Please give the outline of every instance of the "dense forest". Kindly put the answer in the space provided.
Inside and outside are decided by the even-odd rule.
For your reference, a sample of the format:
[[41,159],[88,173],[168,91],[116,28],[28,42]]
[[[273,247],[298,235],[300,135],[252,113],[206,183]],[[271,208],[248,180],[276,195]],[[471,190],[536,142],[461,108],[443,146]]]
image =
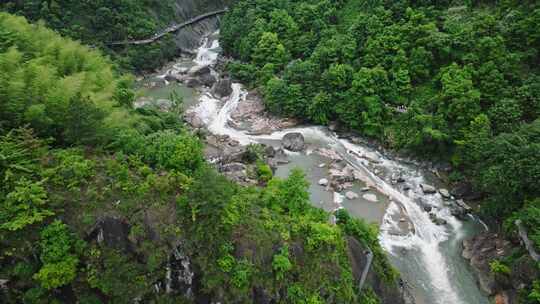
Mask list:
[[[0,303],[192,303],[197,299],[242,303],[276,299],[282,303],[380,303],[380,285],[358,291],[356,273],[350,259],[351,247],[372,248],[377,281],[385,286],[396,286],[399,278],[378,243],[376,228],[341,211],[336,214],[338,225],[330,225],[328,213],[310,206],[307,181],[299,170],[286,179],[273,178],[261,155],[252,155],[253,163],[261,167],[260,187],[242,187],[226,179],[204,161],[202,140],[181,122],[182,102],[175,99],[173,111],[165,112],[151,106],[134,109],[133,77],[118,71],[140,72],[156,68],[177,54],[173,36],[147,46],[111,48],[109,42],[150,36],[181,18],[177,6],[190,2],[193,14],[232,5],[222,21],[220,41],[230,61],[226,70],[239,81],[263,93],[268,111],[322,125],[337,124],[342,131],[351,131],[418,158],[451,163],[452,171],[448,178],[454,185],[472,186],[481,216],[508,238],[517,238],[515,220],[521,219],[536,247],[540,251],[540,2],[532,0],[475,1],[385,0],[282,0],[194,1],[118,0],[114,1],[18,0],[0,2],[0,79]],[[492,271],[505,277],[525,251],[519,249],[506,260],[493,262]],[[521,303],[540,304],[540,278],[530,286],[522,286]],[[173,263],[181,264],[192,287],[188,289],[169,279]]]
[[[390,147],[450,161],[456,169],[451,177],[454,181],[465,180],[472,182],[485,200],[482,210],[486,215],[502,220],[523,208],[529,208],[524,214],[532,214],[534,209],[539,207],[540,145],[540,5],[535,1],[498,1],[496,5],[487,1],[451,7],[443,1],[385,1],[240,1],[233,11],[227,15],[222,28],[222,42],[227,53],[237,59],[229,67],[234,76],[263,90],[268,108],[279,114],[303,118],[323,125],[336,120],[344,127],[378,139]],[[531,217],[530,229],[540,227]],[[540,234],[536,233],[536,241],[540,246]]]
[[115,63],[123,69],[138,72],[156,68],[178,55],[173,35],[169,35],[157,43],[147,45],[113,48],[108,43],[133,39],[144,39],[176,22],[180,22],[204,12],[220,8],[231,0],[168,0],[164,1],[154,0],[81,1],[61,0],[11,0],[0,2],[0,8],[11,13],[23,15],[30,21],[44,21],[48,27],[53,29],[61,34],[83,42],[85,44],[98,47],[114,58]]
[[[380,141],[390,148],[429,158],[450,162],[454,170],[450,176],[451,182],[471,184],[480,195],[481,211],[485,218],[505,228],[506,233],[515,234],[515,218],[521,218],[528,228],[536,247],[540,248],[540,58],[540,3],[535,1],[294,1],[242,0],[226,16],[222,26],[221,39],[225,52],[236,60],[228,65],[233,76],[263,92],[267,108],[277,114],[295,117],[319,124],[338,122],[342,129],[355,131]],[[530,296],[540,302],[537,291]]]
[[[22,17],[0,12],[0,202],[0,303],[191,303],[196,299],[212,299],[226,303],[256,302],[260,299],[277,297],[282,303],[377,303],[377,296],[370,287],[359,292],[348,254],[351,241],[359,248],[370,247],[374,254],[374,268],[379,280],[387,286],[397,285],[397,274],[389,264],[377,241],[377,229],[342,212],[337,214],[337,225],[330,225],[328,213],[310,206],[306,182],[302,172],[296,170],[285,180],[262,175],[260,187],[242,187],[227,180],[203,161],[201,141],[184,126],[179,116],[181,103],[175,111],[162,112],[150,106],[134,109],[131,78],[115,72],[110,61],[94,50],[61,36],[40,24],[30,24]],[[189,290],[170,286],[171,260],[179,261],[192,285]]]

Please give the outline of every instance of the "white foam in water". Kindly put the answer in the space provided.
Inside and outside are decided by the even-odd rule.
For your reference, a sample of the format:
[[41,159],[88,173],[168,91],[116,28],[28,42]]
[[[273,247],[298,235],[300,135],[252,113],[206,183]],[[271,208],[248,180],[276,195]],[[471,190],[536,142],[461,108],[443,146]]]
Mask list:
[[[399,256],[397,249],[415,250],[419,252],[422,263],[419,268],[427,274],[426,281],[420,283],[428,290],[432,290],[436,298],[434,304],[469,304],[463,301],[452,286],[448,272],[449,268],[440,245],[447,240],[450,234],[460,231],[462,224],[452,216],[443,203],[443,199],[438,194],[424,195],[420,189],[420,184],[425,182],[424,176],[416,169],[408,167],[396,161],[386,158],[378,152],[363,146],[354,144],[346,140],[340,139],[334,134],[321,127],[300,127],[287,129],[275,132],[271,134],[254,136],[228,126],[231,114],[236,108],[240,100],[244,99],[247,94],[240,84],[234,83],[232,86],[233,92],[223,106],[218,110],[221,101],[207,94],[201,96],[199,105],[194,110],[212,133],[222,135],[227,135],[244,145],[256,142],[262,139],[270,139],[279,140],[288,132],[301,132],[309,142],[310,139],[326,143],[342,156],[353,167],[368,178],[378,191],[388,196],[392,201],[388,207],[381,226],[379,240],[384,249],[391,254]],[[367,153],[374,153],[380,158],[382,167],[391,172],[403,172],[405,178],[412,188],[406,195],[376,175],[368,168],[366,160],[357,156],[349,154],[348,151],[355,151],[361,155]],[[216,62],[217,53],[210,50],[219,47],[219,43],[215,39],[209,48],[207,39],[199,49],[195,63],[199,65],[210,65]],[[438,217],[447,221],[447,225],[439,226],[433,223],[428,214],[414,201],[420,197],[424,199],[428,205],[433,207],[432,211]],[[400,205],[414,226],[407,234],[391,233],[400,230],[396,219],[400,217],[401,211]],[[343,201],[343,195],[334,192],[334,201],[340,209]]]
[[341,208],[341,206],[343,202],[345,197],[341,194],[337,192],[333,192],[333,199],[334,203],[338,205],[338,210],[340,206]]
[[197,52],[196,59],[193,61],[198,65],[203,66],[207,66],[215,64],[217,60],[218,56],[218,52],[215,51],[215,49],[219,48],[219,41],[217,40],[213,40],[210,46],[208,46],[208,37],[205,37],[202,44],[199,48]]

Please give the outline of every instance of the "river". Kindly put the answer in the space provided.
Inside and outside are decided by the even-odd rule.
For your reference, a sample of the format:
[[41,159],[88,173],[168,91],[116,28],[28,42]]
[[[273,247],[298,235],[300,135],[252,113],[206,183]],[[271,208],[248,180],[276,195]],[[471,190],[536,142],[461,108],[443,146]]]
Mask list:
[[[289,163],[278,167],[276,175],[284,178],[294,166],[303,169],[310,182],[311,200],[315,206],[331,211],[341,207],[347,209],[352,215],[380,225],[379,241],[388,254],[392,262],[409,286],[417,304],[488,304],[489,300],[479,289],[467,262],[461,256],[461,241],[485,229],[483,225],[471,215],[466,221],[459,220],[451,214],[451,206],[456,203],[451,199],[444,199],[440,193],[424,194],[420,184],[429,184],[438,188],[444,186],[432,171],[415,162],[386,154],[368,145],[342,138],[324,126],[306,126],[284,129],[265,135],[252,135],[247,131],[231,127],[229,122],[239,103],[246,102],[247,91],[238,82],[232,85],[233,93],[225,100],[216,99],[205,89],[197,90],[188,88],[178,83],[169,83],[165,81],[166,85],[146,89],[145,95],[153,99],[165,98],[172,90],[184,97],[188,110],[199,116],[211,133],[218,135],[227,135],[244,145],[251,143],[264,143],[279,147],[283,135],[290,132],[302,132],[308,146],[304,152],[287,153]],[[328,157],[314,152],[321,148],[333,151],[360,175],[362,182],[355,182],[349,190],[360,195],[350,201],[341,193],[328,191],[318,184],[319,180],[328,176],[328,165],[332,162]],[[220,51],[217,32],[206,37],[193,60],[184,59],[166,67],[156,75],[155,81],[164,81],[164,74],[194,66],[214,66]],[[447,224],[436,225],[425,208],[431,209],[432,216]],[[400,177],[400,182],[396,182],[396,176]],[[366,186],[371,186],[365,193]]]

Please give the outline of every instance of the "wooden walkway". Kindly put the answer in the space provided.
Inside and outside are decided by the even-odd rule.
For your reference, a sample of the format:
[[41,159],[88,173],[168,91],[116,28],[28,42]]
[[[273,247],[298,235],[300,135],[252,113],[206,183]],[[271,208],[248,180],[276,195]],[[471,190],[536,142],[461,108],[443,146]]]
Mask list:
[[170,33],[175,32],[183,28],[208,18],[222,14],[223,14],[229,10],[227,8],[220,10],[211,12],[200,15],[190,19],[182,23],[170,26],[163,30],[155,34],[150,38],[138,40],[130,40],[113,42],[107,44],[113,46],[124,45],[140,45],[149,44],[154,42],[165,36],[166,34]]

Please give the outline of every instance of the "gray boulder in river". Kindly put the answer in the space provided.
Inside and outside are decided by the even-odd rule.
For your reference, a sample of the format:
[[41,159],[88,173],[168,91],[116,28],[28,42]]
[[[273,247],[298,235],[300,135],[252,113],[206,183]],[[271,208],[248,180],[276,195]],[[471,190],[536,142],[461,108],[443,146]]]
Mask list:
[[292,132],[294,133],[287,133],[282,139],[282,145],[285,149],[296,152],[303,150],[305,146],[305,143],[304,138],[302,134],[297,132]]
[[200,82],[204,85],[208,87],[212,87],[216,82],[216,77],[210,74],[204,74],[199,77]]
[[221,78],[216,82],[212,88],[212,94],[220,98],[222,97],[229,96],[232,92],[232,81],[228,78]]

